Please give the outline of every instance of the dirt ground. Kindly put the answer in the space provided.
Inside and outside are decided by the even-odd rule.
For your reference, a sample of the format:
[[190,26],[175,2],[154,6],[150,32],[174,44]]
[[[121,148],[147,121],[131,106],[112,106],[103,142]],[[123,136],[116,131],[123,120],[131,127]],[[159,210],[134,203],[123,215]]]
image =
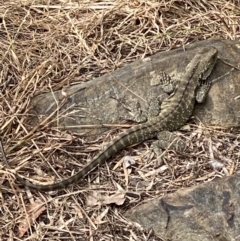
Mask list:
[[[11,169],[5,167],[1,155],[0,170],[0,241],[19,240],[161,240],[150,230],[146,230],[124,218],[124,214],[132,207],[180,188],[198,184],[231,174],[240,169],[238,164],[240,149],[237,130],[226,130],[220,127],[206,127],[196,121],[187,124],[178,134],[189,144],[187,150],[183,153],[166,152],[163,161],[159,165],[158,158],[151,149],[151,140],[124,150],[107,163],[95,169],[79,184],[74,185],[65,190],[47,193],[34,192],[18,186],[14,175],[14,171],[31,180],[48,183],[66,178],[77,172],[101,150],[102,144],[111,140],[121,129],[114,129],[93,141],[87,141],[76,133],[50,128],[46,119],[39,126],[30,126],[27,121],[32,97],[40,93],[63,89],[67,86],[86,81],[110,72],[135,60],[140,59],[160,51],[165,51],[201,40],[211,38],[240,39],[240,0],[227,1],[221,0],[204,1],[146,0],[108,0],[104,1],[90,0],[75,1],[65,0],[24,0],[20,1],[0,0],[0,36],[1,40],[0,51],[0,135]],[[126,169],[122,164],[128,156],[136,162]],[[187,155],[193,152],[200,154],[198,160]],[[214,163],[210,161],[214,150],[218,155]]]

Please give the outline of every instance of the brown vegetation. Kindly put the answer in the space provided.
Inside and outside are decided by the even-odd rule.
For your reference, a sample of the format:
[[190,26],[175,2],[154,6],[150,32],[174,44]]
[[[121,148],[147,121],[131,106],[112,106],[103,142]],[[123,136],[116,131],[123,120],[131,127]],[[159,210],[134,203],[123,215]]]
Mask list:
[[[221,0],[203,1],[189,0],[185,1],[123,0],[108,0],[104,1],[90,0],[75,1],[65,0],[56,1],[26,0],[18,1],[0,0],[0,51],[1,55],[0,70],[0,133],[8,159],[12,167],[21,174],[32,179],[48,181],[54,177],[53,170],[64,179],[81,168],[84,161],[89,160],[101,149],[101,142],[111,140],[111,133],[89,144],[76,134],[49,128],[47,120],[38,126],[28,126],[27,121],[31,98],[40,93],[62,89],[67,86],[102,75],[137,59],[184,45],[188,43],[210,38],[240,39],[240,4],[238,0],[225,1]],[[15,240],[19,237],[25,240],[153,240],[154,236],[151,232],[129,224],[123,217],[124,212],[140,202],[177,189],[210,180],[218,176],[231,175],[238,167],[238,141],[236,135],[224,132],[220,129],[212,129],[201,126],[187,125],[181,135],[190,145],[185,155],[166,151],[164,162],[156,166],[156,158],[150,149],[150,141],[122,152],[109,164],[102,165],[89,175],[81,184],[56,193],[40,193],[29,191],[17,185],[11,171],[0,166],[0,240]],[[137,162],[127,170],[122,167],[122,156],[131,155]],[[222,162],[219,169],[214,170],[208,160],[215,160],[212,156],[213,151],[220,154],[215,159]],[[198,153],[198,160],[188,154]],[[131,183],[132,178],[138,185]]]

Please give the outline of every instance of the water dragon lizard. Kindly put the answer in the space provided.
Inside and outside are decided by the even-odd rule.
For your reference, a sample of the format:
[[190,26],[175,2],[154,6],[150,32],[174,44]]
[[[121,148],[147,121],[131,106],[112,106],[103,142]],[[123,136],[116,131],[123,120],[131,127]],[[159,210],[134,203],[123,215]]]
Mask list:
[[134,126],[122,133],[111,141],[92,161],[76,174],[62,181],[47,185],[41,184],[35,184],[30,182],[16,174],[16,179],[23,185],[33,190],[44,191],[51,191],[65,188],[71,184],[76,183],[97,166],[109,159],[112,156],[124,148],[133,144],[156,137],[159,132],[167,130],[168,131],[173,131],[178,129],[184,125],[191,116],[194,109],[195,101],[202,102],[207,94],[211,84],[207,79],[214,67],[217,59],[217,49],[213,47],[205,47],[196,53],[194,57],[187,66],[181,80],[177,80],[174,83],[174,91],[167,99],[162,102],[161,107],[161,111],[158,116],[151,118],[147,122]]

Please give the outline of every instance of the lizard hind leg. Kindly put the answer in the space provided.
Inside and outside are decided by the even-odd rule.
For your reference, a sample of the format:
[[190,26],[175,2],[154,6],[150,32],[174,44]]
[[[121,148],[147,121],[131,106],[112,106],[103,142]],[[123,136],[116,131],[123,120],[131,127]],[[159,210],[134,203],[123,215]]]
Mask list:
[[154,151],[157,155],[160,155],[162,152],[162,150],[170,149],[171,150],[181,152],[183,151],[186,145],[185,144],[185,143],[176,133],[165,130],[160,132],[159,132],[157,136],[158,140],[154,142],[153,141],[152,147]]

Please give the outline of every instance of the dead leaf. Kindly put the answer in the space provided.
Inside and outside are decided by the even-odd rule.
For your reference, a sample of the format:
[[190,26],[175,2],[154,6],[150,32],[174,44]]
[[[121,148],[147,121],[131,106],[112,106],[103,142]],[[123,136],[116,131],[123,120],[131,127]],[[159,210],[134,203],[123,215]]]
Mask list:
[[44,203],[39,200],[34,201],[36,202],[30,204],[26,207],[27,215],[20,219],[18,229],[18,237],[20,237],[20,238],[26,233],[29,228],[35,221],[46,208],[44,205]]
[[90,193],[89,194],[86,199],[86,202],[87,206],[92,206],[101,205],[101,194],[98,192],[94,191]]
[[98,192],[91,192],[87,198],[86,201],[88,206],[93,206],[100,205],[100,206],[104,204],[106,205],[114,203],[117,205],[122,205],[124,203],[125,199],[125,194],[122,192],[118,192],[112,195],[103,195]]
[[123,162],[124,167],[127,168],[135,164],[136,163],[133,157],[128,155],[124,157]]
[[128,179],[130,172],[131,174],[131,170],[130,167],[136,163],[133,157],[131,156],[125,156],[123,159],[123,166],[124,174],[126,182],[125,185],[128,186],[129,178]]
[[74,203],[73,207],[77,214],[79,219],[82,219],[83,218],[83,214],[81,210],[78,206],[79,205],[75,205]]
[[214,159],[210,161],[209,160],[209,164],[215,169],[222,169],[224,167],[223,163],[222,163],[219,161],[215,159]]
[[109,204],[114,203],[118,205],[122,205],[124,203],[125,199],[125,194],[121,192],[117,192],[119,193],[116,193],[112,195],[107,197],[108,196],[104,196],[103,204]]

